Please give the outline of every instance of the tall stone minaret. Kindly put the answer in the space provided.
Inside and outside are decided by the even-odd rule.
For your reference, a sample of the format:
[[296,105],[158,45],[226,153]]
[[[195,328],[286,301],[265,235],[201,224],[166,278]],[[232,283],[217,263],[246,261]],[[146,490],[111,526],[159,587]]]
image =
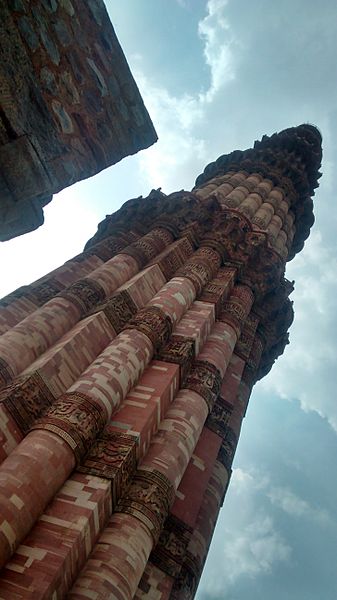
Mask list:
[[302,125],[257,141],[253,149],[233,152],[208,165],[191,192],[181,191],[167,196],[154,189],[148,197],[131,200],[101,224],[84,252],[43,278],[8,295],[0,305],[0,391],[1,456],[0,475],[0,597],[8,599],[112,599],[191,600],[195,593],[219,510],[227,488],[240,429],[254,382],[265,375],[288,342],[287,332],[294,315],[289,297],[294,285],[284,278],[285,263],[301,249],[313,222],[311,197],[318,184],[322,137],[314,126]]

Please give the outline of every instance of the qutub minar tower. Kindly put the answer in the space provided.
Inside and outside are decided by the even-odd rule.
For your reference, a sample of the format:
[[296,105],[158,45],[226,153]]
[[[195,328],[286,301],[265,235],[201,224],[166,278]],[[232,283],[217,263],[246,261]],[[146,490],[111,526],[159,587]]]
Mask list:
[[82,253],[38,281],[7,296],[1,303],[0,376],[2,384],[0,410],[1,434],[0,497],[0,598],[6,600],[29,599],[115,599],[188,600],[194,597],[216,521],[230,478],[232,462],[252,386],[267,373],[288,342],[288,330],[294,315],[289,295],[294,286],[284,278],[285,263],[301,250],[314,220],[312,196],[317,185],[321,156],[321,136],[314,126],[302,125],[257,141],[253,149],[233,152],[208,165],[191,192],[181,191],[165,196],[160,190],[130,201],[102,222]]

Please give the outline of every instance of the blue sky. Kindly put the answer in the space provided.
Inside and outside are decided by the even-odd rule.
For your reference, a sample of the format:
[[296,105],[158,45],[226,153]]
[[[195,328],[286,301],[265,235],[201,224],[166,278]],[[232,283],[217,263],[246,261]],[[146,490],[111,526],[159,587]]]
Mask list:
[[316,223],[302,253],[288,265],[287,277],[295,280],[294,302],[295,321],[291,329],[290,344],[269,375],[257,385],[252,396],[235,461],[232,482],[220,516],[209,557],[198,592],[197,600],[296,600],[337,600],[336,520],[337,494],[334,465],[337,448],[336,362],[337,354],[336,282],[337,260],[336,241],[337,221],[333,177],[336,166],[337,114],[337,46],[336,37],[337,5],[335,0],[278,0],[124,0],[120,3],[109,0],[107,6],[116,31],[159,135],[159,142],[151,148],[108,169],[90,180],[75,185],[57,195],[45,210],[45,225],[37,231],[0,245],[2,272],[0,295],[32,281],[81,251],[87,239],[95,233],[97,223],[127,200],[161,186],[164,192],[192,187],[195,179],[207,163],[232,150],[246,148],[263,135],[305,122],[316,123],[323,135],[323,179],[314,199]]

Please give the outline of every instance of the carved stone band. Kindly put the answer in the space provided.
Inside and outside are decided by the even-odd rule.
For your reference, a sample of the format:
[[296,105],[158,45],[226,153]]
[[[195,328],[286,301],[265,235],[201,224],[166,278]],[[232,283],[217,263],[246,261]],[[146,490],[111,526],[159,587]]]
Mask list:
[[233,406],[230,404],[219,395],[215,403],[214,404],[213,408],[206,421],[205,426],[219,436],[224,438],[226,434],[228,421],[233,411]]
[[150,306],[140,309],[138,312],[123,329],[129,329],[133,328],[145,334],[149,338],[153,345],[156,352],[166,344],[172,332],[172,323],[169,317],[165,314],[163,310],[155,306]]
[[103,428],[105,424],[106,416],[101,408],[98,407],[97,403],[88,396],[82,393],[76,392],[70,392],[60,396],[48,410],[44,416],[37,420],[31,429],[44,429],[54,433],[66,441],[74,453],[76,461],[78,464],[91,447],[98,434]]
[[85,278],[74,283],[65,290],[61,292],[58,296],[65,298],[79,308],[82,317],[86,316],[90,310],[100,303],[105,299],[105,292],[103,288],[99,283],[88,278]]
[[241,358],[246,361],[250,354],[252,347],[257,326],[259,322],[259,318],[251,312],[247,317],[243,325],[240,336],[237,342],[234,350],[235,354]]
[[204,287],[215,275],[221,264],[221,259],[217,251],[207,247],[199,249],[187,262],[184,266],[177,271],[176,276],[185,277],[191,281],[195,288],[197,296],[201,294]]
[[225,302],[233,286],[236,274],[236,267],[231,268],[220,268],[215,278],[210,281],[204,288],[200,298],[201,301],[214,304],[216,317],[218,318],[222,310],[224,302]]
[[167,477],[157,470],[148,470],[139,468],[136,472],[130,487],[125,495],[120,501],[115,512],[121,512],[131,514],[143,523],[148,529],[153,539],[155,545],[158,541],[164,522],[167,517],[175,496],[175,491],[173,485]]
[[102,259],[105,262],[110,259],[115,255],[121,252],[126,245],[133,241],[133,235],[126,231],[123,235],[112,235],[104,239],[100,242],[88,248],[85,252],[86,254],[95,255]]
[[205,360],[196,360],[189,375],[186,380],[185,387],[196,392],[201,395],[207,404],[210,413],[220,392],[222,381],[221,373],[219,371],[213,364]]
[[45,380],[41,376],[37,371],[36,372],[17,378],[10,384],[1,390],[0,397],[0,401],[13,418],[22,433],[26,434],[33,424],[36,419],[55,401],[55,396]]
[[228,471],[230,471],[234,457],[235,452],[238,441],[238,437],[235,433],[231,427],[227,427],[225,436],[221,445],[218,455],[217,460],[219,460]]
[[180,387],[184,386],[185,379],[191,368],[193,360],[195,357],[195,340],[172,335],[168,344],[157,353],[156,357],[158,360],[175,363],[180,365]]
[[193,600],[201,574],[203,566],[198,558],[194,556],[188,550],[185,554],[184,560],[179,575],[175,580],[173,586],[170,596],[170,600]]
[[111,480],[113,506],[115,506],[119,498],[126,490],[136,469],[136,455],[137,437],[115,431],[111,431],[107,428],[99,434],[80,466],[76,469],[81,472]]
[[136,261],[140,269],[144,267],[147,263],[153,259],[166,247],[173,241],[174,237],[169,231],[161,227],[157,227],[147,234],[131,244],[124,249],[122,253],[132,256]]
[[91,312],[92,313],[103,311],[117,335],[137,312],[137,306],[127,290],[123,290],[117,293],[104,303],[95,307]]
[[224,307],[219,319],[222,322],[228,323],[235,331],[238,338],[239,338],[243,325],[249,313],[254,298],[253,293],[248,286],[239,285],[234,287],[229,300],[224,303]]
[[14,374],[10,366],[4,359],[0,357],[0,386],[8,384],[14,378]]
[[161,533],[157,544],[150,556],[150,561],[165,573],[175,578],[179,575],[186,552],[192,533],[193,529],[171,513],[166,520],[165,525]]

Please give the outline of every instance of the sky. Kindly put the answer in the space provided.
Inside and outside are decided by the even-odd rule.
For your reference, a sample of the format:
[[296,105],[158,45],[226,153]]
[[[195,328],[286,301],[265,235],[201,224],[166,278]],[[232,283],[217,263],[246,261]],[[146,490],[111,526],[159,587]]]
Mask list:
[[254,387],[233,467],[231,484],[220,516],[196,600],[337,600],[337,485],[334,466],[337,449],[337,320],[335,308],[337,293],[337,215],[333,185],[337,143],[337,5],[335,0],[217,0],[107,0],[107,9],[159,136],[157,144],[89,179],[59,193],[45,209],[45,224],[40,229],[0,245],[0,296],[38,278],[81,251],[103,217],[115,211],[128,199],[161,187],[164,192],[190,188],[205,165],[224,153],[249,147],[263,135],[305,122],[316,124],[323,134],[323,176],[314,199],[316,221],[303,251],[287,267],[287,278],[295,281],[294,301],[295,319],[290,331],[290,344],[269,375]]

